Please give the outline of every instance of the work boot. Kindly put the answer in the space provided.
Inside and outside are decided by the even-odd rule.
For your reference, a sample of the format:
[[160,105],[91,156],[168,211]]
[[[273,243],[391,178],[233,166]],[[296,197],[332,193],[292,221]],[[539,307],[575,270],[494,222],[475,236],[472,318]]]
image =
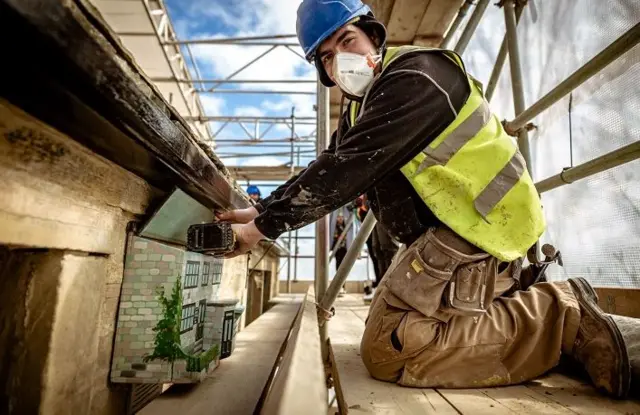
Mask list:
[[569,281],[580,306],[581,318],[572,353],[572,357],[583,366],[595,386],[616,398],[625,398],[629,392],[630,384],[630,365],[626,347],[623,337],[614,320],[597,306],[597,295],[588,282],[583,278],[574,278]]
[[631,368],[631,379],[630,396],[640,397],[640,319],[622,316],[610,315],[619,329],[626,346],[627,354],[628,354]]

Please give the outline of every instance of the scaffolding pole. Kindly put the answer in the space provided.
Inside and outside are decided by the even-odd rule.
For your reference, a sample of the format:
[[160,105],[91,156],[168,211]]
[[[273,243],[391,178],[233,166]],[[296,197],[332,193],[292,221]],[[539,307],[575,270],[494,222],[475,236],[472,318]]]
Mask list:
[[296,42],[260,42],[262,41],[254,42],[220,42],[207,39],[203,39],[201,40],[171,41],[161,43],[164,45],[179,45],[183,44],[202,45],[209,45],[232,46],[272,46],[276,47],[280,46],[287,47],[300,47],[300,44]]
[[[290,143],[290,155],[291,167],[290,174],[292,178],[295,173],[295,159],[294,161],[295,154],[294,143],[296,139],[295,126],[295,107],[292,107],[291,112],[291,127],[290,125],[291,130]],[[315,150],[306,150],[306,152],[313,151]]]
[[166,42],[166,44],[171,45],[184,45],[207,44],[237,44],[246,45],[245,41],[266,40],[283,39],[294,38],[298,35],[267,35],[265,36],[255,36],[233,37],[212,38],[206,39],[178,40],[171,42]]
[[[345,283],[352,268],[359,256],[361,251],[373,229],[376,223],[376,219],[371,210],[369,210],[363,223],[352,244],[348,250],[330,285],[322,297],[321,301],[319,301],[321,309],[326,310],[330,310],[338,295],[341,288]],[[326,320],[321,318],[319,321],[321,328],[325,326],[325,336],[326,334]]]
[[[286,116],[281,117],[269,116],[254,117],[250,116],[184,116],[185,121],[203,121],[226,122],[254,122],[258,121],[262,123],[282,123],[289,122],[290,118]],[[297,117],[298,125],[300,125],[300,121],[309,121],[308,123],[304,123],[304,125],[316,125],[316,117]]]
[[[517,116],[525,111],[525,102],[518,41],[517,32],[517,27],[515,11],[515,0],[507,0],[504,4],[504,11],[506,27],[506,33],[509,52],[509,56],[515,114]],[[526,163],[529,173],[533,178],[532,169],[532,163],[527,129],[522,129],[518,130],[518,146]]]
[[288,252],[287,267],[287,277],[286,292],[289,294],[291,291],[291,261],[292,257],[291,250],[291,231],[288,232],[287,247]]
[[464,4],[460,8],[456,17],[450,27],[445,37],[441,43],[441,48],[446,49],[451,41],[455,33],[460,25],[464,19],[469,9],[473,4],[473,0],[466,0]]
[[228,94],[271,94],[294,95],[315,95],[317,92],[307,91],[293,91],[271,90],[250,90],[228,89],[212,89],[216,87],[215,86],[210,89],[198,89],[194,92],[203,93]]
[[[507,42],[507,38],[506,34],[505,34],[494,66],[489,80],[487,86],[485,94],[486,100],[490,101],[494,93],[502,71],[507,55],[508,49]],[[518,24],[524,8],[522,5],[518,4],[516,7],[516,25]]]
[[[272,47],[262,53],[241,67],[230,74],[225,78],[225,80],[229,80],[243,71],[247,68],[255,63],[274,50],[278,46],[272,46]],[[209,91],[213,91],[219,84],[217,83],[210,87]]]
[[[294,249],[294,254],[295,252],[294,261],[294,270],[293,274],[294,282],[297,282],[297,265],[298,261],[299,251],[298,241],[299,237],[298,233],[298,229],[295,230]],[[314,238],[312,237],[312,239],[316,239]]]
[[178,79],[170,77],[157,77],[151,78],[151,82],[164,82],[187,83],[189,84],[194,83],[206,84],[207,83],[230,84],[315,84],[317,80],[311,79],[312,80],[302,79],[291,79],[269,80],[257,80],[253,79],[249,80],[239,79],[201,79],[199,74],[199,78],[191,80],[187,79]]
[[[589,61],[525,111],[517,112],[515,119],[506,124],[506,128],[510,131],[516,131],[520,129],[524,126],[531,120],[589,79],[607,66],[640,42],[640,23],[638,23],[630,29],[597,55]],[[511,42],[509,42],[509,52],[511,55]],[[507,8],[505,4],[505,13],[507,13]],[[507,2],[512,7],[511,2]]]
[[[327,215],[316,222],[315,266],[315,270],[314,274],[316,293],[316,302],[323,298],[328,284],[328,257],[329,219]],[[329,120],[330,112],[329,89],[323,85],[318,80],[317,87],[317,147],[316,145],[317,154],[321,154],[328,146],[330,133],[330,124]],[[328,357],[327,338],[327,326],[320,327],[321,344],[323,361],[327,361]]]
[[636,160],[640,158],[640,140],[574,167],[565,169],[560,173],[536,183],[536,187],[540,193],[546,192],[576,181],[602,172],[626,163]]
[[483,16],[489,4],[490,0],[480,0],[477,4],[454,49],[454,51],[460,55],[463,54],[479,23]]

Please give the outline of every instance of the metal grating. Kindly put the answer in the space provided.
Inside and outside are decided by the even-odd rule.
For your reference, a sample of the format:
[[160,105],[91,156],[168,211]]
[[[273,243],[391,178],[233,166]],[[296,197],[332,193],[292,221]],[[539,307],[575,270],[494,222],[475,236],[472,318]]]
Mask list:
[[127,412],[130,415],[137,413],[139,411],[150,402],[162,393],[163,384],[133,384],[130,391]]

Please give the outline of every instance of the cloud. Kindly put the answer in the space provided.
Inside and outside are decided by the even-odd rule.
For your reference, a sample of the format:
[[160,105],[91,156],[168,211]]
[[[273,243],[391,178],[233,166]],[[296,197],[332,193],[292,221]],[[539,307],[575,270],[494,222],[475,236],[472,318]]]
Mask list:
[[285,163],[287,160],[283,158],[279,158],[272,156],[262,156],[260,157],[253,157],[239,158],[235,157],[229,158],[223,158],[222,160],[225,165],[232,166],[279,166]]
[[241,166],[278,166],[284,164],[286,160],[272,156],[264,156],[262,157],[254,157],[243,159]]
[[224,99],[220,97],[212,95],[205,94],[201,94],[200,97],[203,107],[207,115],[216,116],[223,115],[225,109],[226,103]]
[[251,106],[238,106],[240,107],[235,107],[234,111],[234,115],[237,116],[258,117],[265,116],[266,112],[262,109],[257,107]]
[[[189,37],[194,39],[285,34],[295,34],[296,12],[301,0],[280,0],[276,2],[269,0],[246,0],[241,8],[229,2],[214,2],[202,0],[192,0],[185,17],[179,20],[203,19],[203,15],[216,20],[215,30],[207,32],[192,32]],[[296,79],[315,80],[316,76],[314,67],[285,47],[280,46],[270,51],[271,46],[205,45],[193,45],[192,51],[204,71],[221,78],[227,77],[263,53],[269,52],[258,61],[234,76],[234,79],[243,80],[253,79],[264,80]],[[292,84],[252,84],[241,86],[245,89],[301,91],[315,92],[315,84]],[[315,102],[315,96],[289,96],[283,96],[298,107],[298,111],[311,111]],[[293,37],[282,41],[289,43],[297,43],[297,39]],[[219,88],[236,88],[234,84],[226,84]],[[296,45],[293,49],[302,54],[302,49]],[[181,27],[191,27],[181,22]]]

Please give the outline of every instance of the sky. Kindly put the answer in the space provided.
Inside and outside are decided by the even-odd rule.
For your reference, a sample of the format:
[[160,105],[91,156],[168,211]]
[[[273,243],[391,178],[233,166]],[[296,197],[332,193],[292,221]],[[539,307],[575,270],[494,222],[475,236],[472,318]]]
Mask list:
[[[165,0],[178,39],[192,39],[278,35],[296,35],[296,14],[300,0],[248,0],[241,2],[201,0]],[[290,117],[294,107],[296,117],[315,117],[316,95],[254,94],[232,94],[215,93],[199,95],[207,115],[269,116]],[[266,51],[270,46],[192,45],[191,49],[202,79],[220,79],[226,77]],[[316,81],[316,68],[301,58],[302,50],[299,46],[291,47],[297,54],[280,45],[233,79],[269,80],[298,79]],[[226,165],[277,166],[290,161],[290,150],[287,143],[277,143],[277,147],[232,147],[222,143],[214,150]],[[283,91],[305,91],[315,93],[316,84],[224,84],[221,89],[241,89]],[[248,139],[247,133],[238,124],[229,124],[221,130],[215,139]],[[366,259],[357,260],[349,279],[354,280],[366,279],[369,274],[373,279],[373,270]],[[297,267],[299,279],[313,279],[314,259],[298,259]],[[276,125],[264,135],[264,140],[290,138],[292,133],[287,125]],[[313,144],[300,148],[300,156],[296,155],[296,164],[306,166],[315,156]],[[315,129],[315,121],[302,121],[295,126],[295,133],[301,137],[313,136]],[[300,255],[314,255],[314,240],[305,239],[298,242]],[[274,183],[254,182],[259,186],[264,198],[276,187]],[[316,232],[313,224],[299,230],[299,236],[312,236]],[[243,123],[249,132],[255,133],[255,123]],[[211,122],[211,131],[216,133],[223,124]],[[197,78],[196,71],[187,58],[192,77]],[[335,271],[335,261],[330,264],[330,278]],[[297,44],[297,38],[293,37],[282,41]],[[236,157],[232,154],[252,154],[252,157]],[[281,278],[286,278],[286,264],[280,274]],[[260,134],[264,133],[266,126],[260,125]],[[188,58],[188,52],[183,46],[183,55]],[[287,153],[287,155],[272,155],[272,153]]]
[[[296,13],[300,0],[249,0],[240,2],[201,0],[170,0],[166,3],[179,39],[238,37],[265,35],[295,35]],[[293,107],[297,117],[315,117],[314,106],[316,102],[316,95],[248,94],[234,94],[214,93],[201,95],[200,99],[208,115],[271,116],[291,117]],[[191,48],[203,78],[225,78],[262,53],[270,50],[269,46],[205,45],[195,45]],[[279,45],[257,62],[241,72],[233,79],[270,80],[293,79],[316,81],[316,75],[314,67],[292,51]],[[216,150],[227,165],[279,165],[289,161],[291,156],[273,156],[269,155],[241,159],[223,156],[235,153],[288,153],[289,149],[284,142],[276,147],[229,147],[222,143]],[[234,89],[302,91],[315,93],[315,84],[224,84],[220,89]],[[229,124],[217,135],[217,139],[248,139],[246,132],[238,124]],[[265,139],[289,139],[292,131],[285,125],[277,125],[265,134]],[[302,138],[314,133],[315,125],[303,125],[297,124],[294,132]],[[313,159],[313,145],[301,149],[300,161],[304,166]],[[211,123],[211,128],[214,133],[221,127],[221,123]],[[245,127],[251,132],[255,132],[255,124],[245,123]],[[300,55],[303,51],[297,46],[292,48]],[[294,37],[283,41],[297,43]],[[260,133],[264,132],[266,126],[261,124]],[[190,68],[195,79],[195,71]],[[312,120],[306,124],[315,124]]]

